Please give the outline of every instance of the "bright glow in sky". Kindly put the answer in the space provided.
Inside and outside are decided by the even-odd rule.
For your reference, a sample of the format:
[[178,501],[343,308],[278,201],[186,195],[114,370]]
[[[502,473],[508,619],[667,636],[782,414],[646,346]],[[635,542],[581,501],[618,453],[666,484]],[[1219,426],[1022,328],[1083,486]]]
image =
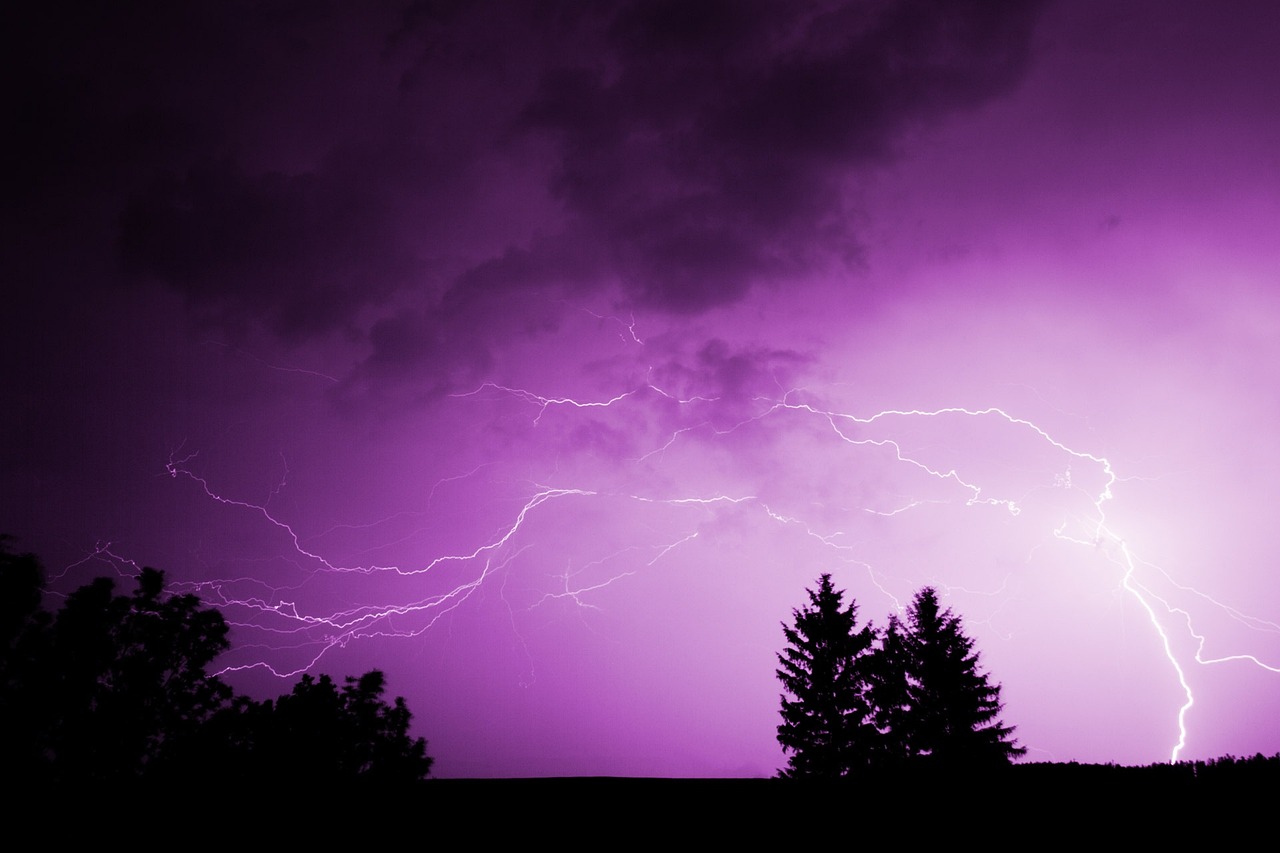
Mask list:
[[42,557],[63,591],[97,575],[152,564],[223,610],[236,627],[226,672],[239,689],[275,695],[302,670],[354,675],[376,665],[407,700],[441,776],[770,775],[785,762],[777,743],[781,625],[823,571],[878,625],[927,583],[965,620],[1031,760],[1137,763],[1280,751],[1280,589],[1275,578],[1280,362],[1280,116],[1274,108],[1280,16],[1269,4],[1161,3],[858,4],[570,4],[557,13],[504,3],[484,12],[348,8],[297,13],[156,9],[141,20],[52,20],[39,4],[17,16],[26,91],[18,134],[25,167],[15,182],[2,256],[12,295],[0,379],[10,411],[0,438],[4,530]]

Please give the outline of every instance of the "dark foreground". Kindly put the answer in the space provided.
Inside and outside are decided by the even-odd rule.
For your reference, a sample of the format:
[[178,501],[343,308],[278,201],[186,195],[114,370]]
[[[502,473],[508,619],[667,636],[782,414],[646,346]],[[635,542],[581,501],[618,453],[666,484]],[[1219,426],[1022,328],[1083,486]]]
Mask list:
[[1280,757],[1137,767],[1066,764],[1022,764],[984,772],[902,772],[824,783],[766,779],[667,779],[599,777],[520,779],[436,779],[400,786],[265,784],[263,780],[206,778],[201,785],[131,790],[93,788],[27,791],[9,799],[34,802],[19,812],[28,824],[91,832],[99,840],[131,837],[143,814],[153,839],[177,831],[186,839],[197,826],[217,845],[247,841],[290,849],[338,849],[399,840],[417,847],[473,847],[550,842],[559,850],[736,848],[780,850],[818,844],[854,849],[869,844],[967,848],[1023,850],[1122,841],[1181,848],[1192,842],[1240,850],[1262,838],[1275,839],[1274,823],[1280,796]]
[[425,798],[445,814],[459,814],[484,804],[483,827],[503,838],[562,838],[576,845],[634,837],[649,847],[660,844],[783,848],[821,844],[856,850],[878,838],[930,847],[1031,850],[1056,841],[1078,851],[1082,845],[1122,841],[1181,845],[1195,840],[1220,846],[1247,845],[1261,833],[1272,840],[1280,794],[1280,764],[1275,763],[1237,773],[1197,775],[1167,768],[1066,765],[1020,765],[999,773],[920,777],[905,775],[839,783],[799,783],[770,779],[662,779],[594,778],[507,780],[432,780],[424,785]]

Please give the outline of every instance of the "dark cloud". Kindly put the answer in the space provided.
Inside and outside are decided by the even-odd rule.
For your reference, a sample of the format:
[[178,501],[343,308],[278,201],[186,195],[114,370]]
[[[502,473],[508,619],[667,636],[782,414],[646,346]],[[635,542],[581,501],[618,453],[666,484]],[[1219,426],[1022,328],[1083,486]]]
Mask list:
[[311,137],[323,144],[333,142],[334,111],[343,112],[345,121],[358,121],[366,115],[359,107],[375,101],[370,90],[379,56],[363,58],[346,46],[368,40],[388,11],[370,6],[353,15],[334,4],[300,4],[288,2],[166,3],[135,0],[107,5],[18,3],[6,10],[5,62],[16,83],[16,121],[8,139],[22,155],[22,168],[9,174],[40,197],[29,200],[48,205],[65,193],[83,194],[104,188],[128,190],[157,170],[183,167],[195,159],[239,153],[259,160],[274,143],[287,150],[300,138]]
[[[362,304],[378,300],[404,282],[406,247],[400,237],[395,194],[388,191],[390,169],[403,164],[357,132],[394,90],[395,73],[382,69],[386,8],[368,8],[356,16],[335,6],[268,2],[209,4],[128,2],[106,6],[21,4],[6,17],[8,64],[18,85],[13,142],[21,165],[7,173],[10,203],[21,206],[24,255],[54,259],[67,244],[94,242],[116,246],[126,273],[169,285],[205,315],[233,325],[260,321],[291,339],[333,329]],[[115,269],[85,270],[71,286],[81,289],[108,287]]]
[[712,339],[697,352],[695,363],[707,386],[715,389],[718,396],[733,400],[749,400],[759,397],[776,398],[789,387],[790,381],[799,369],[812,362],[812,357],[798,351],[756,347],[736,349],[722,339]]
[[611,249],[630,292],[642,302],[672,311],[692,312],[739,299],[754,282],[804,271],[828,257],[848,257],[857,237],[845,223],[840,188],[853,171],[890,157],[899,134],[913,123],[935,119],[1008,90],[1024,74],[1037,3],[957,3],[912,1],[882,3],[648,2],[623,5],[603,35],[596,55],[544,73],[539,94],[523,116],[528,128],[554,131],[563,148],[554,187],[572,210],[596,227],[600,240]]
[[248,175],[226,162],[194,167],[181,179],[165,175],[128,203],[121,218],[121,251],[128,271],[156,277],[181,290],[201,306],[216,311],[251,311],[286,339],[327,331],[351,321],[353,311],[365,302],[380,299],[408,281],[413,268],[407,249],[393,238],[396,232],[383,200],[359,182],[334,179],[333,175]]
[[468,269],[428,308],[401,311],[374,324],[369,336],[370,354],[340,390],[343,398],[360,399],[379,395],[378,386],[409,382],[415,399],[428,399],[476,385],[492,362],[492,352],[513,338],[555,332],[563,303],[553,295],[594,286],[606,272],[590,243],[564,234],[533,241],[527,248],[509,248],[505,253]]
[[[886,160],[903,131],[1006,92],[1024,73],[1037,2],[890,0],[878,3],[644,0],[640,2],[299,4],[282,1],[220,4],[128,3],[67,13],[29,3],[13,19],[9,62],[21,86],[15,139],[25,166],[8,177],[27,222],[23,251],[39,254],[96,231],[131,278],[159,282],[183,296],[202,319],[229,325],[263,325],[290,342],[333,333],[373,334],[364,376],[389,376],[423,361],[394,329],[411,326],[425,353],[464,339],[469,357],[426,359],[434,364],[479,363],[491,328],[540,330],[555,322],[536,307],[582,290],[620,291],[624,301],[662,311],[691,315],[742,299],[757,282],[782,282],[859,256],[844,191],[861,170]],[[76,286],[103,286],[105,272]]]
[[730,413],[730,418],[744,416],[757,410],[760,399],[775,400],[795,385],[798,376],[815,362],[811,354],[796,350],[736,344],[719,338],[704,341],[696,350],[681,348],[671,352],[664,362],[651,368],[651,380],[666,393],[682,398],[716,399],[718,411]]
[[[415,336],[436,365],[447,363],[432,343],[466,331],[472,365],[492,341],[519,328],[511,313],[530,309],[524,332],[547,328],[543,307],[562,293],[621,286],[625,297],[647,308],[692,315],[741,299],[759,282],[793,280],[826,265],[858,260],[857,240],[842,190],[859,170],[885,161],[903,131],[1009,90],[1024,74],[1037,3],[895,3],[643,2],[612,4],[553,4],[533,13],[517,4],[502,14],[486,7],[503,39],[478,31],[452,6],[447,28],[432,17],[430,41],[451,67],[473,61],[458,49],[456,30],[470,33],[474,55],[490,57],[499,74],[511,68],[510,50],[530,63],[511,91],[528,93],[526,101],[503,100],[513,122],[492,144],[517,146],[549,136],[556,145],[541,177],[564,208],[567,223],[557,235],[522,243],[481,261],[452,280],[440,306],[413,317]],[[375,343],[374,373],[391,376],[398,357],[405,373],[424,369],[423,359]],[[433,57],[421,60],[411,76],[430,86],[441,63]],[[524,39],[511,30],[511,20],[523,20]]]
[[443,304],[446,311],[455,313],[474,309],[470,307],[491,298],[506,299],[508,293],[551,289],[572,291],[595,286],[609,273],[607,267],[591,242],[572,232],[536,239],[527,247],[510,247],[500,256],[489,259],[462,273],[444,295]]
[[417,381],[409,396],[420,400],[427,400],[458,389],[449,381],[474,382],[484,373],[491,361],[489,340],[462,326],[443,321],[438,313],[405,310],[375,323],[369,335],[372,351],[357,374],[350,378],[339,390],[340,396],[357,400],[390,380],[398,380],[411,374]]

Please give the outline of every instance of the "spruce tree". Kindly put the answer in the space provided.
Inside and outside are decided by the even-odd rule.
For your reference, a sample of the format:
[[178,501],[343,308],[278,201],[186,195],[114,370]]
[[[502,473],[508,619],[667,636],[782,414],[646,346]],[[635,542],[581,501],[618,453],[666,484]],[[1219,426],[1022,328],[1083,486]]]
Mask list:
[[868,695],[872,709],[872,719],[881,738],[879,757],[885,765],[899,765],[911,756],[911,735],[912,727],[910,686],[907,678],[909,654],[906,632],[897,616],[890,615],[885,629],[879,636],[879,643],[873,652],[868,667]]
[[878,683],[877,701],[891,699],[897,689],[899,706],[879,709],[878,720],[888,725],[891,742],[909,756],[928,757],[931,764],[946,766],[971,766],[1001,764],[1026,753],[1011,736],[1015,728],[1004,725],[1001,719],[1000,685],[989,682],[987,674],[980,669],[979,654],[973,649],[974,641],[964,633],[960,618],[947,609],[941,610],[935,589],[926,587],[917,593],[908,611],[906,629],[896,634],[892,624],[881,647],[882,651],[894,644],[901,644],[895,657],[880,657],[883,681]]
[[843,592],[833,588],[830,574],[821,575],[817,590],[806,590],[811,604],[803,609],[793,610],[794,627],[782,626],[788,646],[778,657],[777,676],[792,699],[781,696],[782,723],[778,728],[778,739],[788,757],[788,766],[780,775],[790,778],[839,778],[874,762],[879,736],[871,721],[866,668],[875,634],[869,625],[858,631],[856,602],[842,607]]

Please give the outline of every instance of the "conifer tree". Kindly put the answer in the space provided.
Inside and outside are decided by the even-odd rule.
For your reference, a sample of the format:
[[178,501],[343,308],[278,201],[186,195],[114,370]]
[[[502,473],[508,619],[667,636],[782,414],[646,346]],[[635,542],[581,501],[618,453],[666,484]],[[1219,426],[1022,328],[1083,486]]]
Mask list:
[[778,728],[778,739],[788,757],[788,767],[780,774],[789,778],[839,778],[874,761],[879,736],[871,722],[866,669],[875,635],[870,625],[858,630],[856,602],[842,608],[843,591],[834,590],[829,573],[821,575],[817,590],[807,590],[810,605],[793,611],[794,627],[782,625],[788,646],[778,657],[777,676],[793,699],[781,696],[782,723]]
[[903,704],[878,708],[878,721],[887,723],[891,742],[910,756],[929,757],[932,764],[951,766],[971,766],[1005,763],[1026,753],[1011,736],[1015,727],[1005,726],[1001,720],[1000,684],[992,684],[979,666],[979,654],[973,650],[974,641],[964,633],[960,618],[947,609],[941,610],[935,589],[926,586],[916,594],[900,634],[892,623],[881,650],[900,643],[896,656],[879,658],[883,681],[878,684],[877,702],[892,701],[894,689],[900,691],[896,701]]
[[872,719],[881,738],[880,757],[885,764],[900,764],[912,755],[910,742],[912,728],[910,687],[907,676],[909,651],[906,632],[897,616],[890,614],[886,627],[878,636],[879,643],[872,653],[868,668],[868,695],[872,709]]

